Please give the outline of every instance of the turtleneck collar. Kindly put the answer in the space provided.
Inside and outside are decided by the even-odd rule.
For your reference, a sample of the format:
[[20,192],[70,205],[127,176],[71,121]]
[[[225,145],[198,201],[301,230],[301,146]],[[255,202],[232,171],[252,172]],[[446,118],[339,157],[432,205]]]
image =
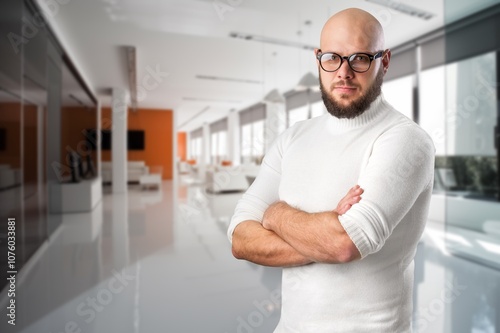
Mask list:
[[343,118],[338,118],[328,113],[325,115],[328,119],[327,125],[329,130],[333,133],[338,134],[349,131],[349,130],[364,126],[372,122],[383,112],[384,108],[385,101],[382,92],[371,104],[367,110],[360,115],[356,117],[351,119]]

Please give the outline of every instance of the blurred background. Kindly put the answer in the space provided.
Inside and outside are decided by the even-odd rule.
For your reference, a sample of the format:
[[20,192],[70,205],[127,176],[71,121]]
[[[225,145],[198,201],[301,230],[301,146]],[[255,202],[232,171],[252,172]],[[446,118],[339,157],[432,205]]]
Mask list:
[[[392,50],[391,64],[382,89],[386,99],[430,134],[436,146],[435,182],[428,222],[415,259],[415,278],[413,327],[415,332],[500,332],[500,210],[499,145],[500,1],[434,0],[271,1],[253,0],[2,0],[0,7],[0,289],[0,332],[271,332],[279,320],[281,271],[233,259],[225,232],[237,201],[257,176],[262,158],[276,137],[294,123],[326,113],[319,91],[318,71],[313,52],[325,21],[335,12],[353,6],[374,14],[385,28],[386,46]],[[15,275],[15,285],[6,279]]]

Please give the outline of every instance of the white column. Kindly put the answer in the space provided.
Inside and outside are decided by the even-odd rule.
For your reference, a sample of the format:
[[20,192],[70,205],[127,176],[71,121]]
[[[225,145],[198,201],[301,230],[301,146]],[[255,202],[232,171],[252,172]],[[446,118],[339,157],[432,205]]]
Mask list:
[[202,129],[203,127],[202,133],[202,149],[200,161],[198,168],[198,177],[202,180],[204,180],[206,176],[206,172],[208,164],[210,164],[210,132],[209,125],[208,123],[204,123]]
[[102,104],[100,99],[98,99],[98,102],[96,106],[96,115],[97,119],[96,126],[96,138],[95,136],[96,141],[95,146],[96,144],[96,170],[98,177],[102,177],[102,168],[101,155],[102,157],[101,142],[102,138],[101,136],[102,112],[101,108]]
[[112,98],[112,178],[112,189],[113,193],[125,193],[127,190],[127,120],[128,102],[129,98],[126,89],[113,89]]
[[273,143],[278,136],[285,131],[286,127],[286,112],[285,103],[273,102],[266,102],[265,140],[265,151],[267,152],[270,148]]
[[228,160],[232,161],[233,165],[239,165],[241,160],[240,155],[241,155],[240,150],[240,133],[239,120],[239,116],[238,112],[231,112],[228,116],[228,133],[227,137],[228,141]]
[[211,156],[211,152],[210,131],[210,127],[208,123],[204,123],[203,126],[203,156],[204,162],[207,166],[208,165],[210,164]]

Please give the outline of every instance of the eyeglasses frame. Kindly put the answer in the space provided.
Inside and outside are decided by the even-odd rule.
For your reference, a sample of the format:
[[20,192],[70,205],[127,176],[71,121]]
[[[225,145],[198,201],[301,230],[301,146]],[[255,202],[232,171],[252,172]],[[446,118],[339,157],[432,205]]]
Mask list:
[[[364,73],[368,71],[371,67],[371,63],[375,60],[384,56],[387,50],[380,51],[374,54],[371,54],[363,52],[357,52],[352,54],[348,56],[342,56],[337,53],[333,52],[321,52],[321,49],[318,49],[318,51],[316,55],[316,57],[322,70],[326,72],[335,72],[341,68],[344,61],[345,60],[353,71],[357,73]],[[327,70],[324,69],[321,61],[321,57],[325,54],[333,54],[338,55],[341,60],[339,67],[335,70],[331,71]],[[350,58],[356,55],[361,55],[366,55],[370,58],[370,63],[368,67],[365,71],[359,71],[354,69],[351,65],[349,59]]]

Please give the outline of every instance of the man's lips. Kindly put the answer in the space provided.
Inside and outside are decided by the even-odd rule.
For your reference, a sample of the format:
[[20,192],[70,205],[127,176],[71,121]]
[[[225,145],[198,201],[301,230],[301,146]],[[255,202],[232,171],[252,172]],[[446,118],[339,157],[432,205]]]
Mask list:
[[335,86],[334,89],[334,91],[345,94],[351,94],[355,92],[357,88],[352,86]]

